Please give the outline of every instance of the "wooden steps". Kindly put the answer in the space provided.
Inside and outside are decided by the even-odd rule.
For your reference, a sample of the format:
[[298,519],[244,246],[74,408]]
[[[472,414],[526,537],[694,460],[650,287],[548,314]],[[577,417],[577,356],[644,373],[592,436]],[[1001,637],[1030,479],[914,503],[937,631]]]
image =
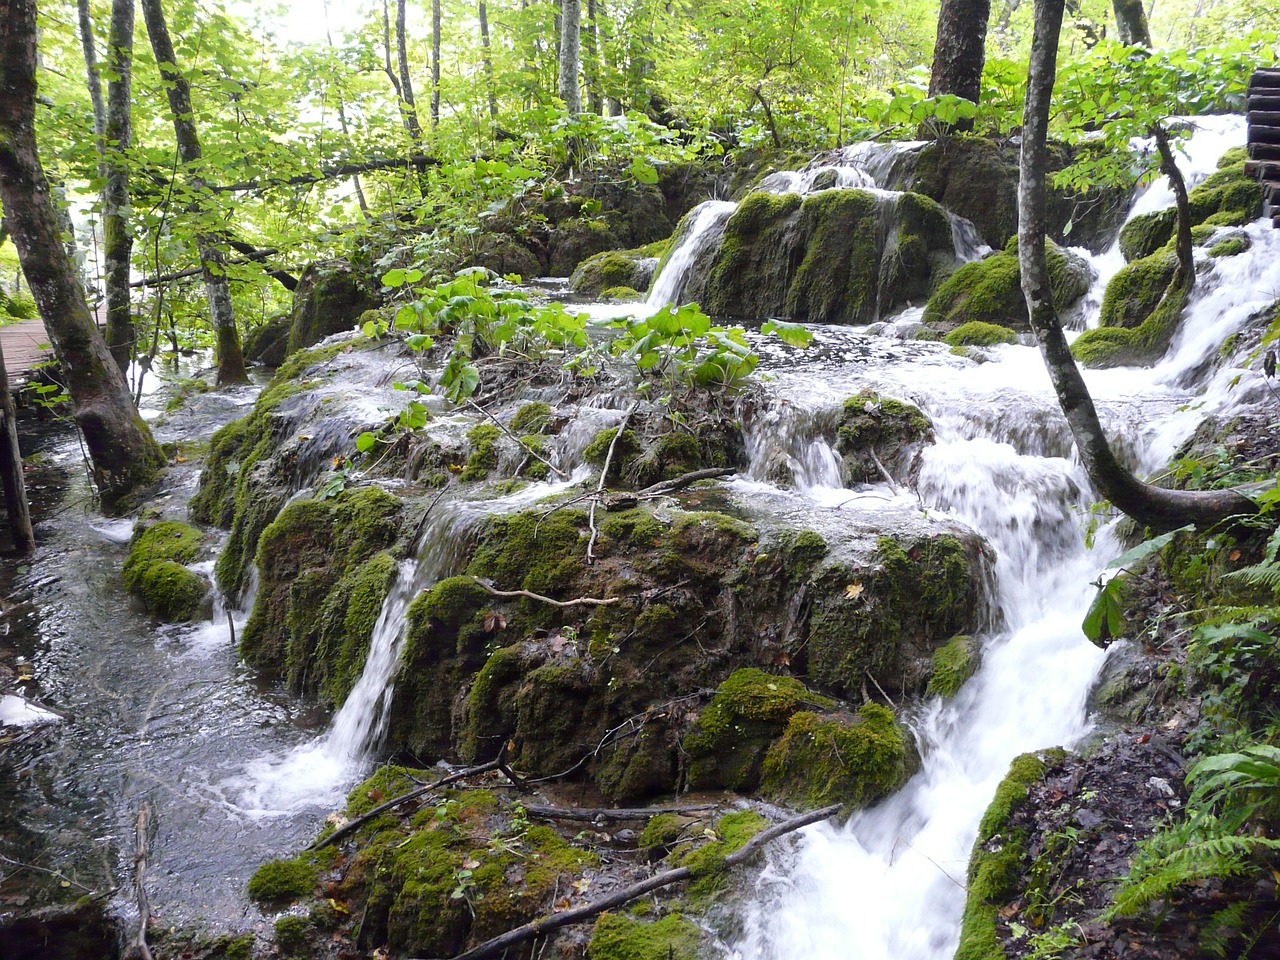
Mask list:
[[1280,69],[1258,69],[1250,78],[1246,105],[1248,127],[1246,172],[1260,181],[1264,202],[1264,215],[1271,219],[1274,227],[1280,228]]

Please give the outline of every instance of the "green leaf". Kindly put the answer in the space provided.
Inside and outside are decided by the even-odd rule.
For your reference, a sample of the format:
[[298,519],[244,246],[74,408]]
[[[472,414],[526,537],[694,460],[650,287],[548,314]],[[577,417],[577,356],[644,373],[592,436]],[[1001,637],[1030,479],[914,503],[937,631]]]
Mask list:
[[777,320],[770,320],[761,326],[761,332],[766,335],[776,335],[781,341],[789,346],[800,348],[807,348],[812,342],[814,334],[800,324]]
[[1119,636],[1124,631],[1125,621],[1120,600],[1121,577],[1115,577],[1108,581],[1098,592],[1085,616],[1081,628],[1086,637],[1095,644],[1106,645]]
[[356,448],[358,452],[365,453],[374,448],[378,441],[378,437],[374,433],[365,431],[356,438]]
[[1195,527],[1192,523],[1143,542],[1128,550],[1108,563],[1104,569],[1119,569],[1133,566],[1162,549],[1172,541],[1177,534],[1187,532],[1195,532]]

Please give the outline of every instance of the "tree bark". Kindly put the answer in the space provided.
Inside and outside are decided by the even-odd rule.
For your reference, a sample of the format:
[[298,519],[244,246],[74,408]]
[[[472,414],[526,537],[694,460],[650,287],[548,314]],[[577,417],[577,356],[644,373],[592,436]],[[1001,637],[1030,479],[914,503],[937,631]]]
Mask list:
[[[956,95],[974,103],[979,103],[985,57],[985,43],[990,11],[990,0],[941,0],[928,96]],[[972,120],[963,119],[950,126],[940,127],[936,125],[930,132],[937,134],[951,130],[964,131],[972,128]]]
[[1113,0],[1113,8],[1117,23],[1120,40],[1124,45],[1135,45],[1150,49],[1153,45],[1147,15],[1143,7],[1142,0]]
[[0,471],[8,520],[15,549],[20,553],[27,553],[34,549],[35,541],[31,522],[21,455],[16,428],[16,411],[9,385],[2,348],[0,348]]
[[570,116],[582,113],[581,93],[579,83],[580,59],[580,0],[561,0],[561,37],[559,59],[559,75],[558,92]]
[[[191,169],[189,182],[197,197],[206,192],[207,185],[200,167],[202,153],[195,124],[189,84],[179,68],[160,0],[142,0],[144,21],[167,94],[173,121],[179,156],[183,164]],[[203,230],[197,233],[196,239],[216,341],[217,384],[221,385],[248,382],[227,279],[225,273],[225,256],[218,244],[216,237]],[[205,204],[197,199],[197,213],[203,212]]]
[[431,124],[433,132],[438,128],[440,120],[440,111],[441,95],[440,91],[441,73],[440,57],[441,53],[442,17],[441,0],[432,0],[432,50],[431,71],[432,81],[431,104]]
[[598,116],[602,114],[604,105],[598,21],[599,0],[588,0],[587,9],[588,26],[585,37],[586,54],[585,58],[586,66],[588,100],[587,111]]
[[482,62],[486,80],[488,106],[491,120],[496,124],[498,117],[498,108],[496,95],[489,29],[487,5],[486,0],[478,0],[478,13],[481,47]]
[[407,50],[406,19],[406,0],[397,0],[396,38],[397,61],[399,81],[398,87],[404,124],[412,142],[416,145],[422,143],[422,132],[416,109],[416,101],[412,85]]
[[34,119],[36,90],[36,0],[0,0],[0,87],[6,94],[0,98],[0,200],[32,294],[48,331],[76,411],[74,415],[92,459],[95,480],[108,509],[118,506],[123,498],[155,479],[165,459],[134,407],[123,375],[113,360],[92,319],[82,289],[59,238],[57,216],[36,149]]
[[1178,260],[1178,268],[1170,285],[1170,291],[1179,292],[1188,291],[1194,286],[1196,275],[1193,250],[1194,246],[1191,228],[1191,214],[1187,187],[1164,129],[1160,123],[1153,123],[1150,129],[1160,157],[1160,169],[1169,180],[1175,194],[1176,210],[1175,247]]
[[1032,326],[1062,410],[1073,435],[1081,461],[1097,493],[1139,523],[1161,532],[1190,523],[1206,528],[1236,515],[1256,514],[1256,504],[1236,491],[1172,491],[1141,481],[1118,461],[1108,442],[1091,397],[1064,336],[1051,293],[1045,247],[1046,228],[1045,187],[1047,164],[1047,130],[1065,0],[1035,0],[1035,23],[1028,79],[1020,164],[1018,245],[1022,287]]
[[130,203],[128,153],[131,146],[131,79],[134,30],[134,0],[113,0],[108,42],[107,66],[109,71],[106,128],[103,146],[106,175],[103,198],[104,265],[107,311],[106,342],[117,364],[126,373],[134,351],[135,332],[129,290],[133,237],[126,213]]
[[86,80],[92,106],[95,136],[100,144],[105,135],[106,123],[106,114],[97,62],[96,51],[89,0],[77,0],[78,17],[83,55],[86,67]]

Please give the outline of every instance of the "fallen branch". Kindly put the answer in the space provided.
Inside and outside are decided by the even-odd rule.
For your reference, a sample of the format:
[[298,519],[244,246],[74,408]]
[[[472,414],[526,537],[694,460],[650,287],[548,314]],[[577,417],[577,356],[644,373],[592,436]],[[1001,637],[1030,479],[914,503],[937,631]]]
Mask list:
[[623,434],[632,415],[638,406],[638,401],[628,409],[621,420],[609,445],[596,490],[596,497],[592,501],[589,516],[590,537],[586,550],[586,559],[589,565],[594,563],[594,556],[593,549],[598,535],[598,531],[595,524],[595,514],[600,495],[604,489],[617,443]]
[[332,179],[340,179],[363,173],[397,169],[422,169],[440,164],[438,158],[422,154],[416,154],[408,157],[375,159],[359,163],[345,163],[322,167],[317,173],[298,175],[286,178],[249,180],[208,187],[215,192],[240,192],[287,186],[306,186]]
[[138,910],[138,929],[136,934],[124,956],[126,960],[152,960],[152,954],[147,943],[147,930],[151,913],[150,903],[145,887],[145,875],[148,847],[148,826],[150,814],[150,805],[144,802],[138,812],[135,828],[135,891]]
[[672,479],[656,483],[637,492],[636,496],[640,498],[660,496],[686,488],[696,482],[707,479],[714,479],[732,475],[737,472],[735,468],[709,468],[692,471]]
[[511,591],[500,590],[495,588],[488,582],[476,576],[471,576],[472,581],[492,595],[500,597],[521,597],[531,599],[561,608],[566,608],[576,606],[605,606],[619,603],[624,598],[616,597],[603,599],[583,597],[567,601],[561,601],[523,589]]
[[535,451],[512,433],[510,429],[500,421],[491,413],[469,398],[467,404],[489,420],[495,425],[510,439],[522,448],[529,455],[541,462],[557,475],[563,478],[567,478],[568,474]]
[[[130,283],[130,288],[141,288],[169,283],[179,280],[202,275],[204,268],[196,267],[140,279]],[[228,266],[241,265],[257,262],[279,254],[279,249],[263,249],[253,251],[244,257],[230,259],[226,262]]]
[[702,804],[661,807],[629,808],[563,808],[547,806],[524,804],[523,809],[528,815],[547,819],[591,822],[639,820],[662,814],[675,813],[679,814],[703,812],[716,809],[716,804]]
[[901,489],[890,473],[889,473],[872,448],[868,446],[867,451],[871,457],[879,471],[886,481],[895,495],[900,493]]
[[403,803],[416,799],[442,787],[474,775],[499,769],[501,760],[496,759],[490,762],[456,772],[431,783],[424,785],[383,803],[340,826],[332,833],[311,843],[305,850],[309,851],[322,849],[339,841],[383,813]]
[[[667,870],[594,901],[572,909],[542,917],[485,942],[457,956],[454,960],[479,960],[500,954],[512,947],[554,930],[590,919],[607,910],[630,902],[650,892],[695,877],[694,871],[687,866]],[[758,834],[737,851],[724,857],[724,866],[731,867],[746,862],[774,839],[835,815],[842,806],[837,804],[801,815],[769,828]]]

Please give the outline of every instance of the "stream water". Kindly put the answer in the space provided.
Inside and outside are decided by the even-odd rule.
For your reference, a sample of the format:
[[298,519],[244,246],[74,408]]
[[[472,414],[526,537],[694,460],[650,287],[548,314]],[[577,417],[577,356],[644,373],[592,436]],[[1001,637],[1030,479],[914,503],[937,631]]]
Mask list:
[[[944,347],[845,328],[817,328],[814,348],[800,355],[763,346],[768,401],[752,412],[746,426],[751,468],[728,484],[732,495],[767,508],[821,513],[836,530],[856,499],[862,511],[948,517],[982,532],[996,551],[991,615],[981,671],[951,703],[932,702],[912,719],[924,767],[901,793],[843,825],[811,828],[793,849],[775,855],[742,909],[735,954],[753,960],[910,960],[949,957],[956,941],[965,867],[979,817],[1014,754],[1077,740],[1089,730],[1085,699],[1103,657],[1078,631],[1094,578],[1117,548],[1104,529],[1091,551],[1083,543],[1089,491],[1034,347],[992,347],[981,364],[950,354]],[[259,862],[302,845],[351,782],[367,768],[385,719],[410,600],[420,589],[456,568],[468,526],[482,512],[517,508],[558,488],[542,483],[512,497],[483,504],[442,503],[428,519],[415,560],[406,563],[380,617],[365,672],[346,705],[332,720],[280,693],[258,687],[236,658],[223,613],[198,626],[158,628],[124,601],[117,575],[131,528],[74,506],[85,490],[73,487],[63,511],[47,522],[37,559],[16,575],[6,611],[10,645],[32,662],[36,691],[68,716],[51,733],[0,751],[0,852],[99,890],[127,876],[134,814],[144,800],[155,807],[152,902],[162,922],[242,929],[262,921],[241,895],[248,876]],[[1264,388],[1259,375],[1230,368],[1205,379],[1205,358],[1280,292],[1280,233],[1261,223],[1246,228],[1254,247],[1206,269],[1169,355],[1153,369],[1101,371],[1088,378],[1104,420],[1138,470],[1162,465],[1203,416],[1258,399]],[[918,403],[934,421],[938,441],[925,450],[917,492],[876,485],[855,491],[842,488],[836,456],[821,436],[845,397],[869,387]],[[701,245],[716,241],[735,205],[716,201],[697,210],[649,298],[652,307],[676,300]],[[253,393],[199,395],[161,430],[161,439],[201,439],[248,407]],[[818,189],[825,182],[880,182],[903,152],[860,151],[844,159],[852,169],[770,184],[771,189]],[[1193,140],[1186,166],[1193,179],[1204,175],[1224,148],[1244,140],[1241,119],[1211,123]],[[618,417],[626,402],[583,408],[561,438],[560,462],[572,468],[589,436]],[[173,473],[163,496],[185,503],[197,480],[193,470]],[[1100,276],[1089,310],[1121,261],[1112,250],[1089,258]],[[962,260],[981,254],[973,234],[960,222],[954,228]],[[1135,211],[1163,204],[1158,183],[1137,200]],[[794,484],[774,485],[776,463],[785,462]],[[68,442],[54,454],[71,464],[79,452]],[[882,328],[909,330],[913,313]]]

